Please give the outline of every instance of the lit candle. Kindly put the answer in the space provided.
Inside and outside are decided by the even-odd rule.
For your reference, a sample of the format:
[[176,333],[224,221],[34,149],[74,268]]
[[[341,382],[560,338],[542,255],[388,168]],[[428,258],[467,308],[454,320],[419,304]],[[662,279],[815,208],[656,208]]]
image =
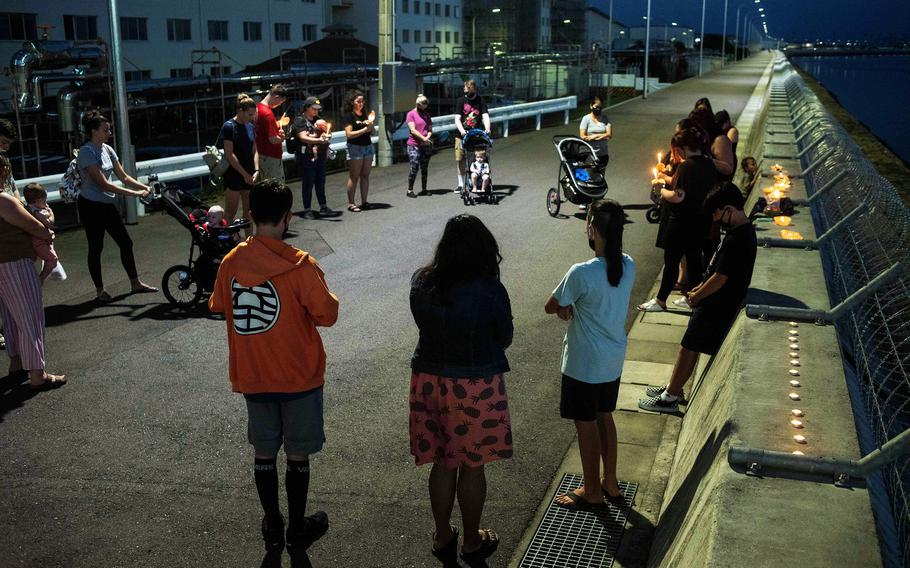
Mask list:
[[791,351],[788,355],[792,358],[798,358],[799,356],[799,352],[797,351]]
[[657,163],[662,163],[662,154],[663,153],[659,152],[657,154]]
[[792,452],[792,454],[797,455],[805,455],[802,451],[796,450]]
[[795,342],[789,344],[789,348],[795,350],[799,350],[799,344]]
[[795,328],[799,327],[799,326],[798,322],[792,321],[787,324],[791,327]]
[[798,369],[790,369],[788,373],[792,376],[800,376],[800,373]]
[[798,393],[792,392],[788,395],[790,399],[796,401],[800,400],[800,396]]
[[787,216],[776,216],[772,219],[776,225],[784,227],[791,225],[791,217]]
[[799,332],[797,330],[793,329],[789,330],[788,331],[788,335],[794,337],[799,335]]
[[789,383],[791,387],[800,387],[801,385],[801,383],[797,380],[790,380]]
[[792,408],[791,413],[793,416],[800,417],[804,416],[803,410],[799,409],[793,409]]
[[783,229],[779,232],[782,239],[789,240],[803,240],[803,237],[800,232],[788,230]]
[[792,419],[791,421],[790,419],[790,424],[795,428],[803,428],[803,422],[800,420],[796,419]]
[[789,362],[791,366],[800,366],[800,361],[797,359],[791,359]]
[[793,436],[794,441],[795,441],[800,444],[804,444],[807,443],[806,437],[802,435],[795,435],[796,436]]

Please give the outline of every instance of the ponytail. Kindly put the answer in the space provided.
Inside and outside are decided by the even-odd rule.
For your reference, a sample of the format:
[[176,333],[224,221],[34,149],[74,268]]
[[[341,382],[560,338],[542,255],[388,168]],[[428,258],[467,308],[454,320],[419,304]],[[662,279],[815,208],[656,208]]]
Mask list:
[[596,201],[589,206],[588,217],[593,228],[604,238],[606,245],[605,249],[606,271],[608,283],[614,287],[618,287],[623,275],[623,263],[622,240],[624,225],[627,221],[627,217],[621,205],[612,199],[603,199]]

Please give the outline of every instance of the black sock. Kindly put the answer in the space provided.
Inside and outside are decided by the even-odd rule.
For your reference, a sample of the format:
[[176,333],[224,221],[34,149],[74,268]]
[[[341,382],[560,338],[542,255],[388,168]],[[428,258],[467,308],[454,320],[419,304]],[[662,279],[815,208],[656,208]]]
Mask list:
[[264,459],[256,458],[254,468],[254,477],[258,493],[264,513],[272,521],[278,521],[281,517],[278,495],[278,477],[276,465],[276,459]]
[[287,459],[286,487],[288,502],[288,513],[289,519],[288,526],[291,531],[301,531],[304,527],[310,475],[309,461],[296,461]]

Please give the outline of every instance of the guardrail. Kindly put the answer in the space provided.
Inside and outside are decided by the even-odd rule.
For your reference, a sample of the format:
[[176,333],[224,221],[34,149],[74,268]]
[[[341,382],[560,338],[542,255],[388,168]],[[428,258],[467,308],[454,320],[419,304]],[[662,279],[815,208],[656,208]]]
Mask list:
[[[772,100],[781,111],[769,121],[770,133],[793,133],[797,150],[787,157],[800,162],[818,238],[813,242],[821,253],[832,309],[823,312],[812,310],[789,311],[772,306],[747,306],[752,314],[770,317],[799,317],[835,325],[842,352],[863,454],[887,447],[910,426],[910,271],[910,210],[904,205],[893,185],[879,174],[840,123],[829,112],[788,63],[780,63],[772,84]],[[867,480],[886,565],[910,566],[910,464],[903,444],[901,457]]]
[[[565,97],[492,108],[489,112],[492,123],[501,123],[503,127],[503,136],[508,138],[510,121],[532,117],[536,117],[536,129],[540,130],[542,115],[562,112],[567,125],[570,111],[577,107],[577,96]],[[209,176],[209,171],[203,160],[203,152],[195,153],[137,162],[136,173],[141,179],[153,173],[157,174],[160,181],[167,182]],[[63,173],[18,180],[17,185],[21,187],[29,183],[36,182],[42,184],[48,191],[48,202],[53,203],[62,201],[58,191],[58,187]],[[433,130],[437,133],[455,130],[455,114],[433,117]],[[337,152],[346,150],[346,139],[343,131],[333,132],[330,142],[330,148]],[[403,124],[391,136],[396,142],[408,138],[408,127]],[[292,160],[295,156],[284,151],[283,160]],[[373,144],[378,143],[378,136],[373,136]]]

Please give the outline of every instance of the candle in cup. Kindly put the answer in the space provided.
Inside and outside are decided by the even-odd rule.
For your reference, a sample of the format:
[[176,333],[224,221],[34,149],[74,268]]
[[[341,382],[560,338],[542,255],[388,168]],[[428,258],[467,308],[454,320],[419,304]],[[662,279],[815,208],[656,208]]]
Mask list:
[[791,225],[791,217],[787,216],[775,216],[773,219],[775,224],[779,226],[785,227]]

